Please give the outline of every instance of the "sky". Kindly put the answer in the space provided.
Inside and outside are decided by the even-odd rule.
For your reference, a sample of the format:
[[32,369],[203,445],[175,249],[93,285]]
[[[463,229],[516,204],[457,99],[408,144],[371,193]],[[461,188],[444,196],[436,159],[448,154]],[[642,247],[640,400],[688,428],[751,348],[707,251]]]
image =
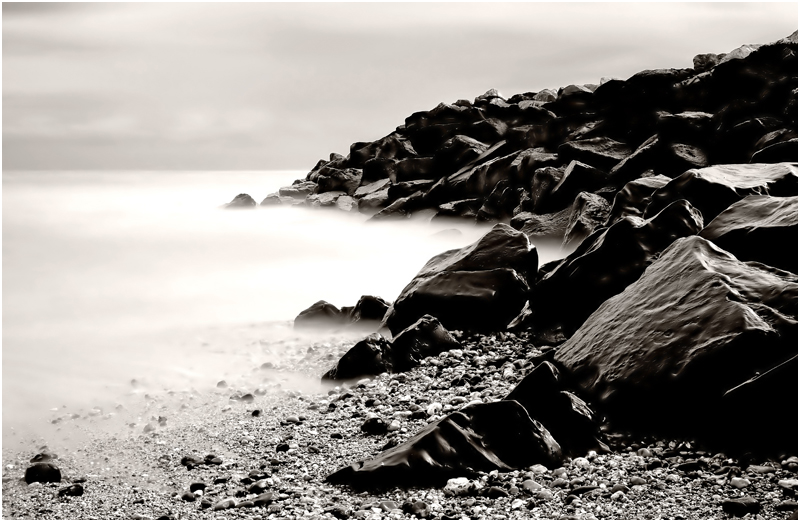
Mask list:
[[3,170],[248,170],[309,169],[332,152],[347,154],[351,142],[375,140],[393,131],[411,113],[461,99],[472,99],[493,87],[505,96],[573,84],[598,83],[601,77],[627,78],[644,69],[691,67],[695,54],[728,52],[743,44],[768,43],[791,34],[798,26],[798,3],[262,3],[2,3]]

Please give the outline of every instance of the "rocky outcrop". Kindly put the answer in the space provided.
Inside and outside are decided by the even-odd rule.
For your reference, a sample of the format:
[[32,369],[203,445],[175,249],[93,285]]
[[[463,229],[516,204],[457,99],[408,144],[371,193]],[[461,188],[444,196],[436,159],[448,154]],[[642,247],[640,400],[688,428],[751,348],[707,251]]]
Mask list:
[[[757,437],[765,428],[758,423],[742,422],[740,416],[720,416],[722,399],[726,392],[759,372],[764,372],[797,353],[797,276],[762,264],[742,262],[704,239],[693,236],[675,241],[639,278],[621,293],[605,301],[555,354],[555,362],[566,370],[580,387],[612,421],[627,428],[710,438],[720,444],[734,432],[737,438]],[[770,420],[770,430],[797,430],[796,417]],[[753,404],[776,401],[776,396],[752,398]],[[796,395],[796,386],[787,380],[786,395]]]
[[347,316],[340,311],[337,307],[323,300],[320,300],[298,314],[294,321],[294,326],[296,329],[327,328],[333,328],[343,326],[347,321]]
[[230,209],[253,208],[256,206],[256,202],[254,201],[252,197],[247,194],[239,194],[229,203],[225,205],[225,208]]
[[538,422],[531,419],[525,409],[517,401],[502,401],[493,403],[468,406],[432,424],[404,443],[381,453],[372,459],[347,466],[328,476],[326,481],[333,484],[346,484],[360,490],[377,490],[403,486],[442,486],[451,477],[474,476],[476,471],[508,471],[537,464],[552,466],[561,462],[561,449],[547,430]]
[[517,314],[524,304],[529,287],[527,279],[535,277],[538,261],[538,254],[526,236],[506,225],[498,224],[478,241],[462,249],[450,250],[432,258],[403,290],[386,315],[385,322],[394,335],[427,314],[435,317],[448,329],[489,330],[502,328]]
[[661,251],[668,247],[675,239],[699,233],[703,226],[702,216],[685,199],[674,203],[649,220],[628,216],[606,229],[600,229],[584,240],[576,250],[565,258],[554,268],[543,275],[532,292],[531,303],[537,328],[562,328],[567,335],[576,330],[590,314],[607,299],[621,292],[638,278]]
[[798,197],[748,196],[732,205],[722,212],[700,232],[700,236],[713,242],[721,248],[731,253],[743,261],[756,261],[785,270],[796,273],[798,269]]

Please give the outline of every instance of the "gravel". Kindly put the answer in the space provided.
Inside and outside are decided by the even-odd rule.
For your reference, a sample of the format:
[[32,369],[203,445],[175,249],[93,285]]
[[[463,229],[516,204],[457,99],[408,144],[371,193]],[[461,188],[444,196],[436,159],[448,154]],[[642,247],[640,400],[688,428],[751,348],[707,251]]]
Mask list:
[[[797,457],[788,455],[779,461],[743,462],[700,448],[691,441],[647,439],[641,440],[610,433],[612,453],[587,455],[569,460],[555,470],[539,465],[509,473],[487,472],[474,479],[455,479],[446,487],[363,493],[325,483],[325,476],[348,464],[372,457],[385,448],[404,442],[429,423],[471,403],[500,400],[531,370],[541,352],[522,335],[466,336],[456,332],[464,347],[424,360],[419,367],[402,375],[384,375],[341,386],[323,386],[318,379],[360,338],[356,333],[319,334],[318,340],[295,336],[277,340],[261,340],[255,327],[250,340],[231,339],[231,353],[249,349],[265,360],[241,368],[241,375],[221,374],[188,389],[150,389],[120,398],[120,407],[112,411],[46,412],[58,430],[46,438],[3,441],[3,517],[7,519],[354,519],[465,518],[496,519],[726,519],[738,514],[745,519],[787,519],[797,515]],[[63,475],[60,483],[26,484],[23,477],[34,455],[48,453]],[[363,431],[363,425],[383,427]]]

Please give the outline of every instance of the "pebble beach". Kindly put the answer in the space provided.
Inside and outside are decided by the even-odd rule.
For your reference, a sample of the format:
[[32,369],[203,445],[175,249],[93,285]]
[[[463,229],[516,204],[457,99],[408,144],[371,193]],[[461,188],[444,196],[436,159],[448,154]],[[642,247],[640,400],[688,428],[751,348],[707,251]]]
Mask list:
[[[403,374],[386,374],[337,386],[323,386],[318,379],[364,334],[350,331],[328,332],[269,341],[260,338],[258,324],[226,338],[224,334],[216,341],[232,353],[245,352],[264,362],[185,389],[160,388],[156,383],[131,382],[131,391],[112,409],[47,411],[53,432],[46,437],[3,443],[3,519],[651,519],[797,519],[797,455],[731,457],[697,445],[694,441],[643,439],[607,432],[611,452],[567,459],[561,468],[549,469],[541,465],[507,473],[492,472],[454,478],[442,487],[360,492],[326,483],[326,477],[340,468],[373,456],[412,437],[428,424],[470,404],[500,400],[507,395],[543,355],[523,334],[504,333],[488,336],[455,334],[464,348],[424,359],[419,367]],[[26,484],[24,474],[33,462],[50,462],[62,473],[60,482]]]

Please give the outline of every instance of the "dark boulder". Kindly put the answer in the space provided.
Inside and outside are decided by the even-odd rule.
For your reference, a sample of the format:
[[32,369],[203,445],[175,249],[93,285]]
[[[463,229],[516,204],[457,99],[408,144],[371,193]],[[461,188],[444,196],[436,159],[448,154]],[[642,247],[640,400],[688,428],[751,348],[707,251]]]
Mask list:
[[579,247],[539,280],[533,292],[531,307],[535,314],[537,324],[543,327],[561,327],[567,335],[575,331],[598,306],[610,297],[621,292],[638,278],[661,251],[678,238],[698,233],[703,227],[702,217],[687,201],[677,201],[659,214],[648,220],[634,217],[626,217],[609,228],[598,230],[582,242]]
[[687,171],[653,193],[651,201],[643,215],[646,218],[652,217],[674,201],[685,199],[701,212],[706,223],[710,223],[718,214],[737,201],[749,195],[770,195],[780,197],[798,196],[797,166],[789,163],[780,164],[750,164],[722,165]]
[[349,315],[351,320],[356,323],[362,322],[381,321],[389,307],[391,305],[383,299],[379,297],[367,295],[362,295],[358,301],[352,311]]
[[536,170],[534,173],[531,184],[531,202],[534,212],[539,213],[547,212],[548,199],[553,190],[558,184],[564,175],[564,169],[552,167],[544,167]]
[[518,187],[510,186],[509,180],[505,179],[501,179],[495,186],[493,190],[485,199],[477,214],[478,221],[488,221],[495,220],[502,221],[510,219],[514,213],[514,209],[519,205],[525,191]]
[[418,365],[421,360],[429,356],[434,356],[444,351],[461,348],[461,344],[446,330],[436,318],[429,315],[425,315],[416,322],[399,333],[395,336],[385,357],[390,362],[391,372],[405,372]]
[[555,213],[545,214],[536,214],[529,212],[523,212],[516,215],[511,221],[511,226],[519,230],[531,240],[538,237],[557,238],[562,241],[566,233],[571,213],[571,208],[567,208]]
[[323,375],[322,380],[340,381],[373,376],[386,372],[387,368],[383,356],[389,345],[388,341],[380,334],[375,333],[368,336],[354,345],[338,362],[336,366]]
[[448,329],[490,329],[501,328],[518,313],[524,304],[528,277],[535,277],[538,266],[538,254],[525,235],[504,224],[498,224],[476,242],[460,249],[449,250],[430,259],[415,277],[403,290],[387,314],[385,323],[395,335],[427,313],[435,317]]
[[315,303],[308,308],[304,310],[294,319],[294,328],[333,328],[341,326],[346,323],[347,317],[335,306],[323,300]]
[[552,363],[545,361],[536,366],[503,400],[515,400],[524,407],[532,419],[536,419],[547,429],[559,444],[565,456],[583,456],[590,450],[608,451],[608,447],[601,440],[598,420],[594,413],[584,401],[563,388],[558,370]]
[[[796,410],[782,419],[769,418],[769,429],[759,422],[743,422],[740,415],[720,417],[723,394],[757,372],[766,371],[797,353],[797,276],[762,264],[742,262],[699,236],[690,236],[676,241],[633,283],[621,293],[605,301],[555,353],[555,362],[561,366],[617,428],[709,439],[711,443],[722,444],[733,435],[742,440],[763,436],[763,430],[797,429]],[[763,401],[778,401],[779,397],[763,397]]]
[[482,199],[478,198],[472,198],[470,199],[454,201],[442,204],[438,206],[437,217],[443,217],[448,218],[452,217],[475,218],[478,210],[482,205]]
[[529,417],[525,409],[517,401],[501,401],[495,403],[471,405],[432,424],[404,443],[387,450],[370,460],[358,462],[337,471],[327,477],[326,481],[333,484],[346,484],[360,490],[390,489],[396,487],[443,486],[450,477],[475,476],[477,471],[499,471],[506,472],[539,463],[551,467],[561,463],[561,449],[543,425]]
[[397,162],[393,170],[389,175],[392,183],[408,182],[418,180],[433,180],[441,178],[443,173],[437,169],[437,166],[433,157],[413,157],[401,160]]
[[344,169],[337,169],[325,166],[319,171],[319,175],[317,179],[319,193],[335,191],[342,191],[352,196],[358,188],[361,182],[362,176],[362,170],[350,168]]
[[700,236],[713,242],[721,248],[731,253],[743,261],[756,261],[785,270],[798,273],[798,197],[748,196],[732,205],[722,212],[700,232]]
[[[360,142],[351,144],[349,158],[346,162],[347,167],[358,169],[363,169],[368,161],[374,159],[401,159],[418,155],[409,141],[397,133],[393,133],[373,142],[367,143]],[[341,169],[345,166],[344,164],[329,166]]]
[[651,196],[654,191],[666,185],[671,180],[667,176],[657,175],[637,179],[629,182],[615,195],[606,223],[606,227],[612,225],[626,216],[641,217],[651,200]]
[[312,208],[329,207],[337,206],[338,200],[342,197],[347,197],[345,191],[330,191],[324,193],[308,195],[305,200],[306,205]]
[[25,483],[30,484],[36,482],[40,483],[61,482],[61,473],[58,467],[50,461],[41,461],[35,463],[26,469],[25,476]]
[[558,155],[564,162],[577,161],[584,163],[601,170],[607,172],[634,151],[626,144],[604,137],[597,137],[588,139],[569,142],[565,143],[558,147]]
[[252,208],[256,208],[256,203],[250,195],[246,194],[239,194],[229,203],[225,205],[225,208],[229,209]]
[[545,212],[554,212],[570,206],[580,192],[592,192],[604,186],[607,177],[605,173],[589,165],[576,161],[571,161],[561,178],[546,198],[543,205],[535,206]]
[[386,179],[396,175],[396,169],[398,160],[391,158],[372,158],[365,162],[362,171],[362,183]]
[[758,150],[754,153],[751,159],[751,163],[767,163],[790,162],[798,162],[798,140],[796,137],[788,140],[774,143]]
[[530,187],[537,169],[549,166],[557,166],[560,162],[557,154],[549,152],[542,148],[527,148],[518,154],[510,166],[511,173],[512,177],[511,181],[515,184],[527,187]]
[[297,199],[304,199],[309,195],[315,193],[317,189],[317,184],[310,181],[303,181],[287,187],[280,188],[278,194],[281,196],[291,197]]
[[433,186],[434,182],[433,180],[428,180],[423,179],[419,180],[391,183],[388,187],[388,201],[394,202],[395,201],[402,198],[406,198],[417,192],[426,192]]
[[586,192],[582,192],[577,195],[570,209],[570,216],[564,236],[562,245],[562,249],[569,250],[580,243],[597,229],[603,227],[611,208],[607,200],[600,196]]
[[476,159],[487,150],[488,146],[479,141],[464,135],[457,135],[444,143],[436,152],[434,158],[438,169],[444,174],[449,174],[457,170],[463,166]]

